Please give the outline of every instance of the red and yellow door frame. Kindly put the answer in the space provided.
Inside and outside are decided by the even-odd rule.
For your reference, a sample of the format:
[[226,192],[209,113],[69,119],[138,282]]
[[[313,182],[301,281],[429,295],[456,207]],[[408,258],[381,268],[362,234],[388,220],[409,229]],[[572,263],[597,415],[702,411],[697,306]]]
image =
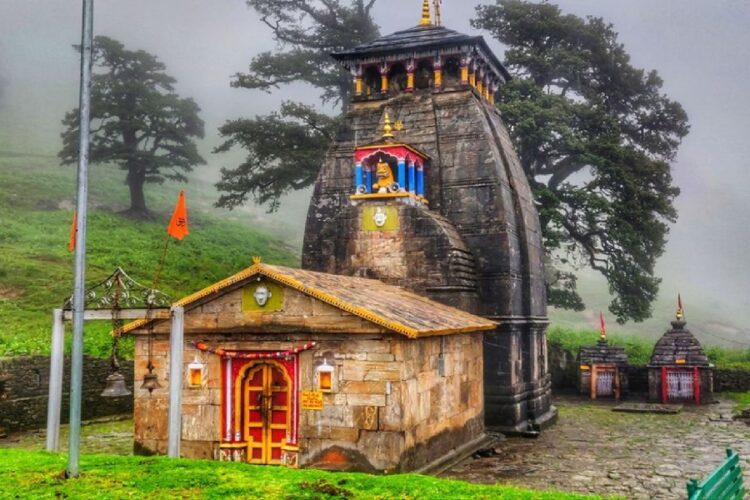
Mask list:
[[[297,466],[299,416],[298,380],[299,360],[297,354],[279,359],[222,359],[222,393],[221,460],[244,461],[259,464],[281,464],[293,467]],[[256,351],[247,354],[263,354]]]

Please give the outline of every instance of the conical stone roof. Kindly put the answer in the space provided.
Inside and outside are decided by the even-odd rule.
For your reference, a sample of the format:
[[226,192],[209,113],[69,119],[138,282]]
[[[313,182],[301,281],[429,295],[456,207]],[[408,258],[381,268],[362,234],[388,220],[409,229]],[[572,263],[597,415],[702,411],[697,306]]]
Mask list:
[[672,366],[707,367],[711,366],[700,343],[689,330],[685,328],[686,324],[685,320],[676,320],[671,322],[672,328],[666,332],[655,345],[650,361],[649,366]]

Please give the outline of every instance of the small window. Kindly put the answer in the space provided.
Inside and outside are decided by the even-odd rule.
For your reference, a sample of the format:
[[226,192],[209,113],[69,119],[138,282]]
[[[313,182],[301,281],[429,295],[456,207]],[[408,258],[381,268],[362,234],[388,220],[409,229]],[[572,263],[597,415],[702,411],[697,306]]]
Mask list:
[[379,70],[376,66],[369,66],[364,72],[364,77],[365,93],[369,96],[378,94],[381,90],[381,78]]
[[432,63],[428,60],[423,60],[418,63],[415,74],[415,87],[418,89],[432,89],[434,82],[434,68]]

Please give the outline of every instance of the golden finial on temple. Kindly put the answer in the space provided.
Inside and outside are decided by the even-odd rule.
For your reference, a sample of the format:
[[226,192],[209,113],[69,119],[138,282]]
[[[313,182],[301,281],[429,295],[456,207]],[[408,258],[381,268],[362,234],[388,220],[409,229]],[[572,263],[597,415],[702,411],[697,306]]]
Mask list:
[[383,139],[392,139],[394,136],[392,131],[393,129],[389,116],[389,115],[386,111],[384,119],[383,135]]
[[428,26],[432,24],[431,19],[431,15],[430,11],[429,0],[423,0],[422,11],[422,16],[420,21],[420,25],[424,26]]
[[256,265],[260,264],[262,259],[261,260],[261,256],[253,256],[252,259],[253,264]]

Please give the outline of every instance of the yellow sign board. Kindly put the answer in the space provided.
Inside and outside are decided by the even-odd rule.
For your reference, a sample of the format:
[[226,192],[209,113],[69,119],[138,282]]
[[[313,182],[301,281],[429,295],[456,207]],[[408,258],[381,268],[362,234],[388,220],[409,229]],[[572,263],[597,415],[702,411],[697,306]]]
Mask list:
[[581,371],[586,371],[590,370],[590,366],[588,365],[583,364],[579,366]]
[[323,410],[323,391],[316,391],[308,390],[306,391],[301,391],[300,396],[301,408],[304,410]]
[[391,206],[366,206],[362,212],[362,229],[365,231],[392,231],[399,230],[399,213],[397,207]]

